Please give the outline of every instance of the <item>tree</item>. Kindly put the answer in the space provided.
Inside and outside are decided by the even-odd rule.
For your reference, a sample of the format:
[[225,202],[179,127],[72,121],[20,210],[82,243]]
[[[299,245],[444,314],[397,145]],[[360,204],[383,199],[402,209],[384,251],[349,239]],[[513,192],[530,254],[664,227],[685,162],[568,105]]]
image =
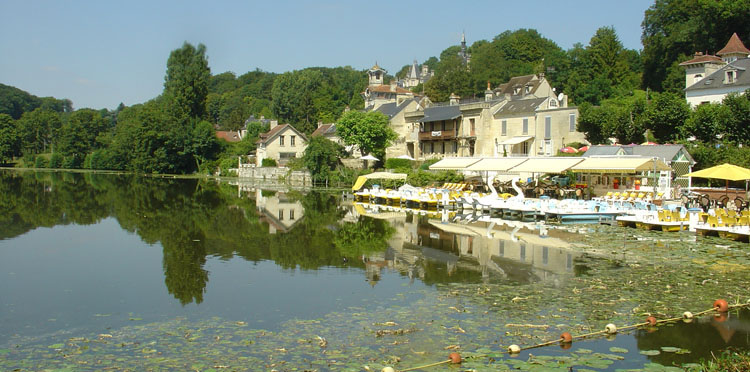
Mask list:
[[98,136],[104,133],[109,129],[107,120],[103,118],[98,111],[90,109],[81,109],[72,113],[65,124],[61,127],[59,141],[59,151],[64,155],[72,159],[71,167],[80,167],[83,163],[85,156],[90,152],[102,146],[102,142],[98,141]]
[[277,77],[274,82],[272,92],[272,110],[274,114],[279,120],[287,122],[298,128],[303,132],[307,134],[312,133],[317,122],[314,101],[315,93],[323,83],[323,77],[321,71],[309,70],[300,70],[302,71],[287,72]]
[[346,144],[355,145],[360,149],[362,155],[371,154],[382,158],[385,153],[385,149],[397,138],[397,134],[389,127],[389,121],[388,117],[381,113],[376,111],[371,111],[366,113],[358,111],[349,111],[342,116],[337,123],[336,129],[338,134]]
[[326,180],[331,172],[336,168],[339,163],[343,153],[343,148],[336,143],[322,136],[312,136],[306,148],[302,159],[305,166],[311,173],[313,179],[319,181]]
[[41,153],[46,152],[51,143],[54,138],[58,138],[59,132],[62,126],[60,115],[56,112],[49,110],[40,107],[30,112],[25,112],[18,122],[18,128],[20,139],[23,144],[24,151],[29,151],[32,153]]
[[12,160],[13,156],[17,155],[19,148],[19,141],[14,121],[10,115],[2,113],[0,113],[0,163],[4,163],[9,160]]
[[[670,75],[667,70],[680,60],[680,56],[690,56],[697,51],[706,51],[714,53],[723,46],[736,31],[742,40],[750,40],[750,22],[747,22],[747,14],[750,14],[750,3],[746,0],[727,0],[723,1],[701,0],[656,0],[652,6],[646,10],[642,24],[642,36],[644,69],[642,79],[642,86],[658,91],[674,89],[675,87],[665,85],[665,79]],[[677,89],[685,88],[680,84]]]
[[646,121],[646,128],[649,129],[656,140],[662,143],[668,143],[680,138],[680,134],[684,125],[690,114],[690,109],[684,97],[668,92],[663,93],[655,93],[652,100],[649,104]]
[[728,140],[737,144],[744,144],[746,145],[750,143],[750,90],[746,90],[743,94],[732,93],[726,96],[722,102],[726,107],[727,113],[725,121],[725,138]]
[[715,103],[709,103],[698,105],[684,124],[682,134],[684,138],[695,137],[695,139],[709,144],[717,142],[719,136],[726,132],[725,128],[725,124],[729,117],[729,113],[725,105]]
[[208,86],[211,75],[206,55],[206,48],[202,43],[195,47],[186,41],[181,48],[172,51],[167,62],[167,70],[164,87],[164,95],[170,102],[168,107],[177,121],[184,121],[190,118],[204,118],[206,113],[206,98],[208,94]]

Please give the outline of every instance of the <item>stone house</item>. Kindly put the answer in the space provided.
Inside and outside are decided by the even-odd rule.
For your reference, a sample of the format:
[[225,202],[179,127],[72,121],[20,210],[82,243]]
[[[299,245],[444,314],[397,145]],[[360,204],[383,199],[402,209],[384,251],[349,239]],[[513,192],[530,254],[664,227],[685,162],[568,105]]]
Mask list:
[[750,65],[750,51],[744,45],[735,32],[724,47],[717,52],[717,56],[697,52],[691,60],[680,63],[685,69],[685,97],[688,103],[694,107],[703,103],[719,103],[730,93],[734,92],[741,93],[750,88],[750,72],[746,72]]
[[[493,90],[488,86],[483,99],[461,100],[457,95],[451,95],[449,102],[434,104],[425,99],[414,106],[415,110],[404,110],[403,117],[395,114],[391,119],[391,126],[405,128],[398,134],[406,145],[399,142],[387,149],[388,156],[403,154],[404,148],[411,157],[424,159],[458,156],[482,156],[487,157],[510,156],[554,156],[565,144],[573,142],[587,143],[584,134],[576,130],[578,111],[576,107],[569,107],[567,96],[555,92],[543,75],[528,75],[513,78]],[[409,153],[408,140],[410,136],[417,138],[413,153]]]
[[272,126],[268,132],[261,134],[257,142],[256,157],[256,166],[261,166],[263,159],[267,158],[274,159],[280,167],[286,164],[290,159],[302,157],[307,145],[307,139],[305,135],[289,124],[285,124],[277,125],[272,122]]
[[376,64],[368,70],[368,81],[369,85],[361,95],[365,102],[365,106],[366,110],[372,110],[377,109],[380,105],[393,102],[401,104],[404,100],[415,97],[412,92],[399,86],[395,80],[388,84],[383,84],[387,71]]

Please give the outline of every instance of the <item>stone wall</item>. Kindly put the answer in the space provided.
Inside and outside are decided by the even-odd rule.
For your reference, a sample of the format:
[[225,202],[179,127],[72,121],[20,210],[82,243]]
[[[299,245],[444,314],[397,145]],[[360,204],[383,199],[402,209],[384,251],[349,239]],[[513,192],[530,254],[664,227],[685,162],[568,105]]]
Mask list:
[[307,171],[290,171],[289,168],[283,167],[257,167],[251,164],[241,164],[237,170],[239,179],[244,180],[250,179],[257,181],[278,183],[281,182],[292,185],[299,186],[310,186],[312,183],[310,173]]

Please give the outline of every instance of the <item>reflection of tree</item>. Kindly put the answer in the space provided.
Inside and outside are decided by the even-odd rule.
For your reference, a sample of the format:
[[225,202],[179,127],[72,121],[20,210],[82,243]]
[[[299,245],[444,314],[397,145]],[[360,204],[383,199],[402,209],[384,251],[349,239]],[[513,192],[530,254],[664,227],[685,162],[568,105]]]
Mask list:
[[364,217],[361,217],[356,223],[346,222],[341,225],[335,235],[334,240],[334,244],[341,254],[348,257],[356,257],[372,253],[384,251],[388,245],[388,241],[396,230],[385,220],[376,219]]
[[202,268],[206,261],[206,255],[203,243],[199,241],[192,244],[189,243],[180,245],[164,245],[163,265],[165,277],[165,283],[168,291],[184,305],[194,301],[199,305],[202,301],[208,279],[208,272]]

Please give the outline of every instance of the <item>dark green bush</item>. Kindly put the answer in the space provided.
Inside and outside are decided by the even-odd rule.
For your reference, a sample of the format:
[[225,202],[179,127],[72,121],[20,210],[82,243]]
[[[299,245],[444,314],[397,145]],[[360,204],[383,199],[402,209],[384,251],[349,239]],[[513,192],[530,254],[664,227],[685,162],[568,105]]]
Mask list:
[[412,167],[412,166],[413,161],[406,159],[390,158],[385,161],[385,168],[388,169],[408,169]]
[[61,168],[63,161],[63,156],[59,153],[53,153],[50,158],[49,161],[49,168]]
[[269,158],[266,158],[262,159],[262,164],[261,162],[262,167],[276,167],[277,165],[277,164],[276,160]]
[[46,168],[49,166],[49,162],[48,161],[45,157],[41,156],[37,156],[35,160],[34,167],[37,168]]

